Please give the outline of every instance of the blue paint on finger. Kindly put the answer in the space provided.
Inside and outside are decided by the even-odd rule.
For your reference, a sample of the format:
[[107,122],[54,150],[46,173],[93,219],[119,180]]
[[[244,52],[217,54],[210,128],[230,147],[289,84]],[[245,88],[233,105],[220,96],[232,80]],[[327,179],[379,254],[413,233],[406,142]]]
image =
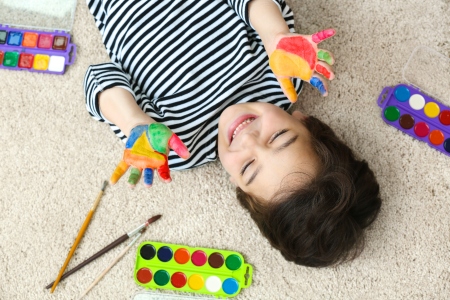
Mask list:
[[325,86],[321,80],[317,77],[312,77],[310,81],[310,84],[319,90],[319,92],[323,95],[327,93]]
[[147,168],[143,170],[143,176],[144,184],[149,186],[152,185],[153,182],[154,172],[151,168]]

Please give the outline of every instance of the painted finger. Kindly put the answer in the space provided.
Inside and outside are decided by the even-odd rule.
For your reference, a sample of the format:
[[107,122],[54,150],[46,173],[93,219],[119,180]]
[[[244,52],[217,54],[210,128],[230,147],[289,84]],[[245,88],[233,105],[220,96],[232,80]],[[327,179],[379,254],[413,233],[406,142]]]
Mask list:
[[326,82],[320,75],[316,74],[314,74],[310,81],[310,84],[318,90],[324,97],[328,95],[328,87]]
[[110,178],[110,182],[112,186],[113,185],[116,184],[119,179],[123,176],[128,169],[129,167],[129,165],[122,160],[121,160],[115,169],[113,173]]
[[317,44],[335,35],[335,30],[333,29],[325,29],[327,30],[323,30],[316,33],[311,36],[313,41]]
[[295,103],[297,100],[298,96],[294,86],[290,78],[277,78],[284,93],[289,100],[293,103]]
[[327,79],[329,80],[333,80],[335,76],[333,71],[329,65],[323,62],[318,62],[315,68],[316,72],[322,75]]
[[144,184],[146,187],[150,187],[152,186],[154,173],[152,169],[150,168],[145,168],[143,171],[143,176]]
[[172,180],[170,176],[170,172],[167,160],[166,159],[166,163],[157,169],[159,177],[165,182],[168,183],[170,183]]
[[185,145],[177,135],[173,133],[172,137],[169,140],[169,147],[177,153],[181,158],[185,159],[189,158],[190,154],[186,146]]
[[132,167],[130,171],[128,182],[131,187],[137,186],[135,185],[139,182],[141,175],[141,169],[140,169],[133,167]]
[[164,154],[168,154],[168,143],[173,134],[171,130],[166,126],[164,124],[158,123],[153,123],[148,126],[148,132],[147,130],[148,138],[148,139],[152,148],[156,151]]
[[321,61],[323,61],[330,65],[333,65],[335,61],[334,58],[334,57],[331,52],[321,49],[320,49],[317,54],[318,59]]

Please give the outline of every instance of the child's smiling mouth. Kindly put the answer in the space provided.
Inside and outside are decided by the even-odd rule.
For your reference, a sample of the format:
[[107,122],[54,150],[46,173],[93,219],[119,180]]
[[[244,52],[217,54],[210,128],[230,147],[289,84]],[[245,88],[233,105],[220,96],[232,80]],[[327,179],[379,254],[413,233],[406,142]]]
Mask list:
[[239,117],[230,125],[228,132],[229,144],[231,144],[235,137],[246,127],[258,117],[255,115],[246,114]]

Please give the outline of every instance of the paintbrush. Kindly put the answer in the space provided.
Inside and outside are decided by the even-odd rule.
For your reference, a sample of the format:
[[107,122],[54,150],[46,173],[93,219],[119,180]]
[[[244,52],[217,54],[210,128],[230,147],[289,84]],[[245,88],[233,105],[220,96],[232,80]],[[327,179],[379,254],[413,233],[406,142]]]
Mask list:
[[118,256],[109,264],[107,268],[104,269],[101,273],[87,289],[83,292],[79,298],[80,299],[86,295],[103,277],[126,253],[138,239],[142,234],[145,230],[147,228],[142,228],[139,232],[134,239],[130,242],[128,246],[126,246]]
[[51,289],[51,293],[53,293],[63,274],[70,260],[85,232],[96,209],[102,196],[105,189],[108,183],[107,181],[104,181],[102,188],[95,201],[92,207],[88,213],[84,222],[81,227],[73,245],[69,252],[63,265],[61,268],[57,277],[53,284],[52,288]]
[[[149,219],[144,223],[139,226],[133,230],[123,235],[101,250],[72,269],[66,272],[59,280],[63,280],[83,267],[88,264],[117,246],[122,243],[129,238],[137,234],[142,229],[148,227],[152,223],[158,220],[162,215],[156,215]],[[53,282],[44,287],[47,289],[51,287],[55,283]]]

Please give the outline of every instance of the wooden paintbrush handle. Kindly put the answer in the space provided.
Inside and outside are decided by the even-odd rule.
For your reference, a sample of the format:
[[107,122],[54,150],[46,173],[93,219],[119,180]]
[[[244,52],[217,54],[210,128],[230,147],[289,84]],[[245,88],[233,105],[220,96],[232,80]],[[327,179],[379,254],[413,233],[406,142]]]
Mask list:
[[[120,237],[113,242],[84,261],[72,269],[66,272],[60,279],[60,281],[66,278],[77,271],[83,267],[96,259],[110,250],[114,248],[128,239],[130,237],[126,234],[124,234],[124,235]],[[55,282],[53,282],[44,287],[47,289],[51,288],[54,283]]]
[[86,295],[103,277],[118,261],[122,258],[131,247],[139,238],[142,234],[146,228],[142,229],[140,233],[136,235],[136,236],[121,252],[110,264],[106,269],[102,271],[102,272],[94,281],[83,293],[79,298],[80,299]]
[[71,249],[70,250],[68,255],[61,269],[51,289],[51,293],[53,293],[63,274],[71,258],[87,228],[92,217],[94,211],[90,210],[81,228]]

